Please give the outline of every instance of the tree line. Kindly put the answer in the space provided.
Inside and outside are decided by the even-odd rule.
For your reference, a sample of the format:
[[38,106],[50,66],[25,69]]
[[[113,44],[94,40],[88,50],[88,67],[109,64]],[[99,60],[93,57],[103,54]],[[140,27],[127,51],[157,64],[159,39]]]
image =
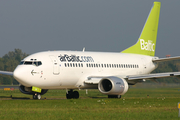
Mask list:
[[[29,55],[25,53],[23,53],[21,49],[16,49],[13,51],[11,51],[4,55],[2,58],[0,56],[0,70],[3,71],[10,71],[12,72],[20,62],[23,59]],[[169,72],[176,72],[180,71],[180,60],[172,60],[174,61],[162,62],[158,63],[158,68],[153,71],[152,73],[156,73]],[[15,85],[19,84],[12,76],[2,75],[0,75],[0,85]],[[173,77],[169,78],[162,78],[156,80],[160,83],[180,83],[180,79],[177,77]],[[149,82],[151,81],[146,81]]]
[[[22,52],[22,50],[18,49],[13,50],[15,51],[11,51],[4,55],[2,58],[0,56],[0,70],[3,71],[9,71],[13,72],[16,67],[20,62],[23,59],[27,56],[29,55],[27,54]],[[4,75],[0,75],[0,85],[15,85],[19,84],[12,76]]]
[[[180,71],[180,60],[174,60],[170,61],[162,62],[158,63],[158,67],[151,73],[156,73],[171,72],[176,72]],[[160,83],[180,83],[180,81],[179,77],[170,77],[166,78],[160,78],[156,80]]]

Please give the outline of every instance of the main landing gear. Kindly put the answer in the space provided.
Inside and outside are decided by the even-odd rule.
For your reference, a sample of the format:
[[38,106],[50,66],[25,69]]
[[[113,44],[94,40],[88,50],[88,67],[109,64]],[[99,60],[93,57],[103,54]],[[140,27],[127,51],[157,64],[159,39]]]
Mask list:
[[41,99],[41,95],[38,93],[36,93],[33,95],[33,99]]
[[72,89],[69,91],[67,91],[66,96],[67,99],[73,99],[71,98],[78,99],[79,97],[79,92],[77,91],[73,91]]
[[108,95],[108,98],[121,98],[121,95]]

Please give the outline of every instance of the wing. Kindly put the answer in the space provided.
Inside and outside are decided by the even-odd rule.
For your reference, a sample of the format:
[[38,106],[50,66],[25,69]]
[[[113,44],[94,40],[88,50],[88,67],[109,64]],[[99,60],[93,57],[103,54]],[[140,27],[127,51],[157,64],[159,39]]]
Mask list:
[[8,75],[13,76],[13,72],[4,71],[0,71],[0,74]]
[[[125,79],[130,84],[136,84],[138,82],[142,82],[142,80],[146,79],[150,80],[154,80],[158,78],[174,77],[178,77],[180,76],[180,72],[168,72],[166,73],[161,73],[149,74],[139,75],[135,75],[123,76],[125,77],[121,76],[117,76],[115,77],[120,77]],[[98,84],[100,80],[106,77],[109,77],[107,76],[90,76],[92,77],[88,77],[88,79],[84,81],[84,83],[89,84]]]
[[84,83],[89,84],[98,84],[101,79],[105,77],[106,76],[91,76],[87,78],[88,79],[84,81]]
[[180,72],[168,72],[166,73],[159,73],[151,74],[137,75],[133,75],[127,76],[127,78],[125,79],[129,80],[133,80],[148,79],[153,79],[162,78],[171,77],[175,77],[180,76]]

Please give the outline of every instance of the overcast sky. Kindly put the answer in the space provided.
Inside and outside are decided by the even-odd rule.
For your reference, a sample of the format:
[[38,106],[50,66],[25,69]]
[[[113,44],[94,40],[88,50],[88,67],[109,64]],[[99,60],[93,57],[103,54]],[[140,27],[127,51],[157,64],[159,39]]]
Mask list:
[[[127,48],[136,43],[143,27],[150,10],[153,4],[154,0],[0,0],[0,57],[1,57],[10,51],[14,51],[17,47],[27,54],[31,54],[36,52],[52,50],[74,50],[81,51],[85,47],[87,52],[89,51],[119,52]],[[180,56],[180,0],[159,0],[161,3],[161,8],[157,41],[156,50],[156,56],[163,57],[168,54],[172,56]]]

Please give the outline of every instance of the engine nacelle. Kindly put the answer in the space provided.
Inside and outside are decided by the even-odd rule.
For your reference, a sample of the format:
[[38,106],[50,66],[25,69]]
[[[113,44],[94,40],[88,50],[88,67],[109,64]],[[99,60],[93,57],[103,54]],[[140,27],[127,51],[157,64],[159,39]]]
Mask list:
[[128,84],[125,79],[112,76],[110,77],[109,77],[101,79],[98,85],[98,88],[101,93],[108,95],[124,95],[128,90]]
[[[28,87],[21,85],[19,87],[20,92],[21,92],[25,94],[34,95],[36,93],[32,91],[32,87]],[[49,90],[43,89],[42,89],[40,95],[46,94],[45,93]]]

